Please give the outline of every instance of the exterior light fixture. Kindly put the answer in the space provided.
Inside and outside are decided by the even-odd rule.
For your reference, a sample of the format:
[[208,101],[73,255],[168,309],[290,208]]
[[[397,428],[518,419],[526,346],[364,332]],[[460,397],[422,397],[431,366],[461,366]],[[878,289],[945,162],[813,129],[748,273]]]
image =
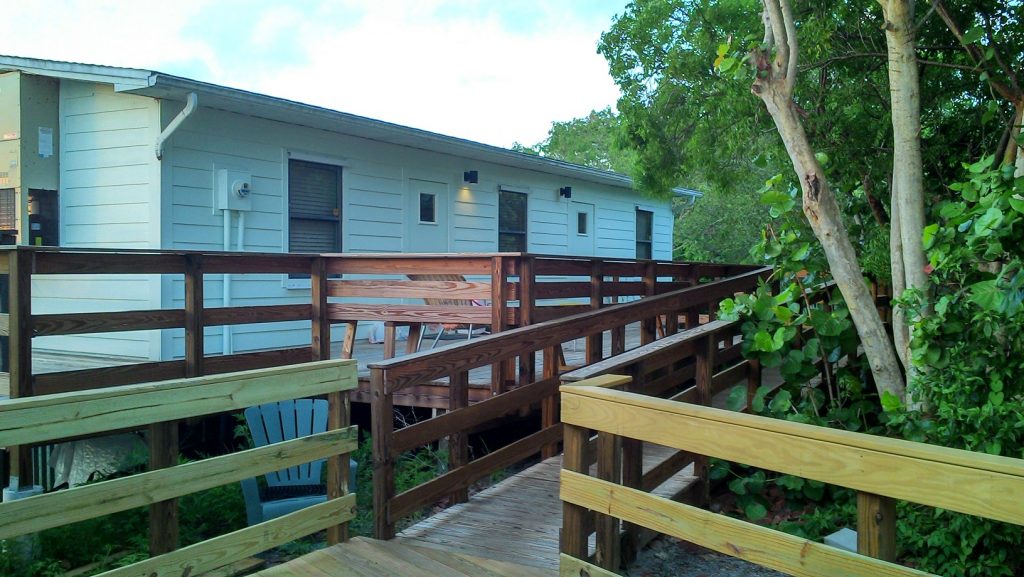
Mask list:
[[560,187],[558,192],[561,197],[567,198],[571,198],[572,194],[572,187],[570,186]]
[[472,184],[478,183],[479,181],[478,171],[474,170],[469,171],[465,171],[463,177],[464,182]]

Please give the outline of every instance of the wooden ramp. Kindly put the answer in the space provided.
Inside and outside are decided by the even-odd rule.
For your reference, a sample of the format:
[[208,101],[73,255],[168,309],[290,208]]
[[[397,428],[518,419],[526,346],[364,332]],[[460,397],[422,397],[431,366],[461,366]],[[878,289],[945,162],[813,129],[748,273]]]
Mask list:
[[345,543],[316,551],[284,564],[260,571],[254,575],[265,577],[283,577],[287,576],[310,577],[532,577],[550,577],[550,571],[520,565],[513,563],[481,558],[459,552],[417,547],[394,541],[379,541],[367,538],[357,537]]
[[[558,456],[539,463],[473,496],[468,502],[448,508],[406,529],[393,540],[384,542],[361,537],[311,553],[281,565],[266,569],[255,574],[264,577],[385,577],[529,577],[558,575],[559,535],[562,518],[562,505],[559,499],[559,474],[562,458]],[[653,493],[673,498],[686,490],[695,479],[691,476],[692,468],[687,468],[658,487]],[[644,471],[651,470],[675,452],[664,447],[645,445]]]
[[[455,551],[490,559],[515,563],[542,570],[548,575],[558,574],[559,536],[562,519],[562,506],[559,496],[559,473],[561,466],[561,455],[542,462],[473,496],[469,502],[453,506],[410,527],[398,535],[394,541],[407,545],[444,551]],[[690,467],[662,483],[653,493],[672,499],[686,490],[695,479]],[[644,458],[644,470],[648,472],[675,452],[670,449],[646,444]]]

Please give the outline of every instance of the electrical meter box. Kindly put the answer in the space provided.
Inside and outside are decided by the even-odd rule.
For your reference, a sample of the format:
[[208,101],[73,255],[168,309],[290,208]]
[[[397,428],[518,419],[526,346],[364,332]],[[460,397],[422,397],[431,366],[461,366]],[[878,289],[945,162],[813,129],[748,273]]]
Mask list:
[[252,207],[251,193],[252,189],[252,173],[229,169],[216,169],[216,180],[214,194],[214,212],[225,210],[250,211]]
[[0,74],[0,234],[5,244],[7,237],[16,237],[18,244],[57,245],[59,228],[59,156],[60,144],[58,103],[59,99],[59,80],[14,71]]

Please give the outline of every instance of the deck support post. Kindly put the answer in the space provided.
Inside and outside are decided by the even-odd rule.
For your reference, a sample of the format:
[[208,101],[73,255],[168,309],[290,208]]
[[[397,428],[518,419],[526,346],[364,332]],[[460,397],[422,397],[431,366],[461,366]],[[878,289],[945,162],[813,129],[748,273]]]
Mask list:
[[[519,291],[517,296],[519,301],[519,321],[518,326],[527,326],[532,325],[536,308],[535,278],[535,256],[521,256],[518,260]],[[518,384],[522,386],[534,382],[536,375],[536,352],[530,352],[519,356],[519,369]]]
[[746,412],[751,413],[752,409],[753,400],[756,394],[757,390],[761,385],[762,381],[762,366],[759,360],[755,359],[747,359],[747,389]]
[[[311,266],[311,330],[311,360],[330,360],[331,352],[331,325],[327,311],[328,284],[327,262],[324,257],[313,258]],[[328,499],[337,499],[348,493],[350,470],[350,461],[348,455],[335,455],[327,458],[327,481],[326,485]],[[328,406],[328,430],[334,430],[346,427],[349,423],[350,408],[348,391],[327,394]],[[348,522],[328,527],[326,533],[327,544],[332,545],[348,540]]]
[[[580,559],[588,559],[588,540],[587,517],[591,512],[584,507],[562,501],[563,521],[560,548],[561,553]],[[562,465],[563,469],[574,472],[586,474],[590,464],[586,460],[587,447],[589,443],[589,430],[580,427],[567,425],[563,428],[564,450]]]
[[395,495],[394,470],[391,448],[393,444],[394,422],[393,396],[386,391],[384,369],[370,368],[371,405],[371,425],[373,464],[374,538],[381,540],[389,540],[395,536],[395,525],[390,516],[390,503]]
[[[596,520],[596,546],[597,564],[601,567],[610,571],[617,571],[621,563],[622,547],[620,532],[620,520],[610,515],[598,514]],[[597,443],[597,475],[599,479],[614,483],[620,483],[622,474],[622,438],[607,432],[598,432]]]
[[[603,285],[602,260],[596,259],[591,262],[590,295],[589,297],[591,310],[597,310],[603,307]],[[591,335],[587,335],[585,351],[587,364],[592,364],[600,361],[603,357],[603,332],[599,332]]]
[[[469,371],[460,371],[450,375],[449,392],[449,411],[455,411],[469,406]],[[468,430],[461,430],[449,436],[449,472],[469,464],[468,438]],[[469,497],[468,488],[462,488],[450,493],[452,503],[463,503],[468,501]]]
[[[641,490],[643,486],[643,441],[625,437],[620,440],[622,459],[622,485],[626,487]],[[633,523],[623,522],[624,541],[621,546],[620,556],[622,561],[628,564],[636,558],[642,527]],[[641,361],[631,365],[627,371],[631,378],[630,382],[623,386],[624,391],[643,395],[646,383],[646,370],[645,363]]]
[[[9,291],[8,295],[9,327],[9,355],[7,367],[9,372],[10,398],[28,397],[32,395],[32,342],[33,326],[31,302],[31,277],[34,266],[34,255],[29,251],[21,249],[13,249],[8,254]],[[24,491],[32,491],[34,486],[31,450],[27,447],[13,446],[6,448],[9,454],[10,476],[8,487],[12,494],[18,494]]]
[[[656,268],[656,263],[652,261],[645,262],[645,270],[643,279],[644,289],[644,297],[651,297],[656,295],[656,285],[657,281]],[[643,319],[641,325],[641,345],[645,345],[657,339],[657,330],[658,316]]]
[[857,550],[859,554],[891,562],[896,562],[896,503],[894,499],[864,492],[857,492]]
[[[491,325],[491,333],[497,333],[505,330],[508,326],[508,304],[505,268],[505,259],[500,256],[493,256],[491,260],[491,310],[492,314]],[[513,366],[510,361],[500,361],[492,365],[492,372],[491,391],[494,396],[506,391],[509,369]]]
[[[541,399],[541,430],[554,426],[558,421],[558,404],[559,394],[556,389],[554,394]],[[543,356],[543,379],[557,378],[560,371],[560,345],[545,348]],[[556,456],[558,452],[557,443],[542,446],[541,453],[542,460]]]
[[[718,344],[718,337],[715,333],[711,333],[695,343],[695,377],[697,393],[697,405],[711,406],[713,394],[713,380]],[[694,473],[699,479],[695,489],[691,494],[696,505],[701,507],[706,506],[710,499],[710,486],[708,472],[709,458],[702,454],[694,459]]]

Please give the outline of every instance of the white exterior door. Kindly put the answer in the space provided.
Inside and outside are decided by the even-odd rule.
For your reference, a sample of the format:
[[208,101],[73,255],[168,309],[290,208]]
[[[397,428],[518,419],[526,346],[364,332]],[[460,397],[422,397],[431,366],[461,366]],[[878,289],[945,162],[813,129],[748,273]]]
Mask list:
[[568,246],[569,254],[573,256],[595,256],[595,212],[594,205],[574,201],[569,204],[568,227]]
[[449,235],[448,218],[449,208],[447,183],[409,179],[409,198],[407,216],[407,235],[405,245],[407,253],[449,253]]

